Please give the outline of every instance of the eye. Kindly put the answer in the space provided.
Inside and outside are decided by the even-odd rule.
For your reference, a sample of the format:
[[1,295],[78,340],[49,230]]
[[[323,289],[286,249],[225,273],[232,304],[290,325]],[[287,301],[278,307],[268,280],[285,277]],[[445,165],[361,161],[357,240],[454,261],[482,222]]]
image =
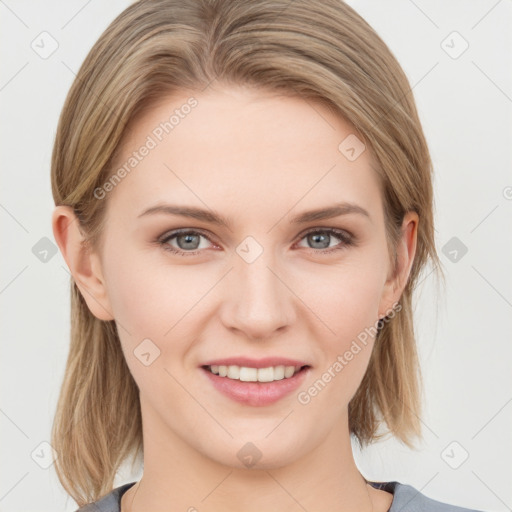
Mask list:
[[[353,236],[346,232],[345,231],[333,228],[322,228],[324,229],[315,228],[315,229],[305,234],[301,240],[306,239],[308,243],[312,244],[311,250],[312,248],[315,252],[328,253],[343,249],[354,244]],[[334,237],[342,242],[330,247],[330,243]]]
[[[206,248],[201,246],[200,239],[203,238],[209,241],[209,238],[201,232],[192,230],[182,230],[180,231],[176,231],[158,241],[164,249],[176,254],[185,255],[194,255],[201,251],[200,250]],[[176,240],[178,247],[169,244],[171,240]]]
[[[333,228],[316,228],[306,233],[300,240],[305,240],[313,246],[308,248],[314,252],[323,254],[334,252],[355,244],[354,237],[346,231]],[[182,229],[170,233],[157,240],[158,244],[171,253],[186,256],[191,256],[199,254],[202,250],[208,248],[208,244],[201,246],[201,237],[211,243],[210,238],[200,231],[187,229]],[[341,241],[337,244],[331,247],[331,242],[334,237]],[[177,247],[171,244],[170,241],[175,241]]]

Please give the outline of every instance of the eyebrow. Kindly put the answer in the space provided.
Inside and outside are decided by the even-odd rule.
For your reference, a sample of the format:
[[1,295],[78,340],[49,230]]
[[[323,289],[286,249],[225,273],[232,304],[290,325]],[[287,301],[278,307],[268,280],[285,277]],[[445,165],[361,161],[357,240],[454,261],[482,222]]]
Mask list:
[[[227,218],[216,212],[195,207],[173,205],[169,204],[158,204],[147,209],[137,216],[139,218],[147,215],[156,214],[163,214],[187,217],[221,226],[231,230],[231,222]],[[290,223],[295,224],[299,224],[328,219],[344,215],[353,214],[360,214],[372,220],[367,210],[354,203],[343,202],[331,206],[312,210],[304,212],[291,219]]]

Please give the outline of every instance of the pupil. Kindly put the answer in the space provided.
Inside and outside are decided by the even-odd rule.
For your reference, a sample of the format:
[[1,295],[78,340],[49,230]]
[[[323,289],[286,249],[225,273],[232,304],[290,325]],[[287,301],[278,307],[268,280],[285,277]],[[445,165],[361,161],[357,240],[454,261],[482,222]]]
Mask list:
[[197,238],[197,235],[189,234],[185,235],[180,236],[182,237],[178,237],[178,241],[181,239],[179,238],[184,238],[186,239],[185,246],[185,247],[181,246],[183,245],[179,243],[177,244],[183,249],[196,249],[197,247],[197,239],[196,242],[196,246],[192,247],[186,245],[187,244],[191,243],[191,239],[196,238]]
[[321,241],[321,247],[319,248],[325,248],[329,246],[328,240],[327,240],[329,235],[313,234],[315,235],[311,235],[311,237],[313,241],[313,243],[317,243],[319,240],[323,238],[323,244]]

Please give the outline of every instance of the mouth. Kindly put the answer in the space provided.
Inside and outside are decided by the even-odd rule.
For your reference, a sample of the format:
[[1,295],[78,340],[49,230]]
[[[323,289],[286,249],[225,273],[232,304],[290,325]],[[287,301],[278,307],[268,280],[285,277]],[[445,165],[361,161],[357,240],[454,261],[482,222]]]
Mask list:
[[312,368],[309,364],[295,360],[279,358],[268,358],[261,360],[256,360],[244,358],[227,359],[212,361],[200,366],[201,371],[215,390],[234,401],[244,405],[253,406],[268,406],[289,395],[301,385]]
[[236,380],[243,382],[255,382],[266,383],[293,378],[296,374],[310,367],[307,365],[280,365],[263,367],[259,368],[247,366],[229,365],[203,365],[202,368],[217,376],[229,379]]
[[269,406],[291,395],[297,388],[303,384],[311,369],[311,365],[291,365],[263,366],[259,368],[233,365],[202,365],[200,370],[215,390],[231,400],[245,406],[256,407],[262,407]]

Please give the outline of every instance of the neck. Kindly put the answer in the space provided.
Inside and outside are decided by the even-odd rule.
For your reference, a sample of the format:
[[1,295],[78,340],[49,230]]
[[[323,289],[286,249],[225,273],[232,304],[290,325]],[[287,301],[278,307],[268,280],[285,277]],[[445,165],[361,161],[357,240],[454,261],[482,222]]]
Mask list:
[[375,490],[370,487],[360,473],[354,461],[348,428],[347,417],[320,442],[304,456],[285,466],[271,464],[267,467],[237,468],[221,464],[195,450],[161,423],[152,414],[146,414],[144,428],[144,473],[141,481],[122,495],[121,512],[140,512],[144,510],[199,510],[203,512],[233,512],[243,510],[247,512],[291,512],[309,510],[324,510],[372,512]]

